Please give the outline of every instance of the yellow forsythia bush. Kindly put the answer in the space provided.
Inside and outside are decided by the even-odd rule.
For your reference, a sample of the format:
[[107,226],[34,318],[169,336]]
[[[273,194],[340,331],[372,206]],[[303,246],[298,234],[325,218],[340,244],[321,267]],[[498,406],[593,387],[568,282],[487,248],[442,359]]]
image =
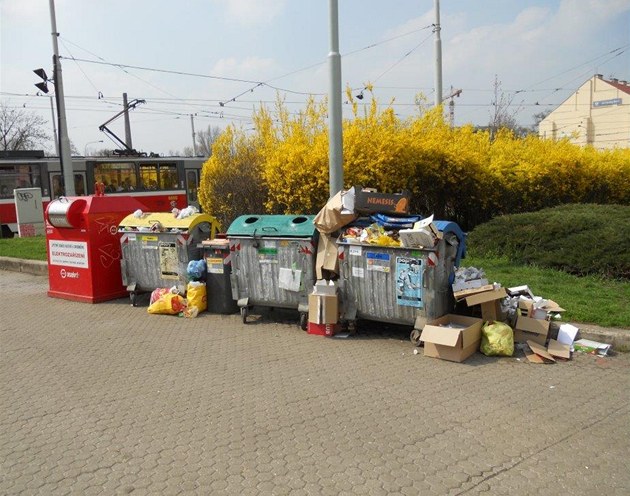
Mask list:
[[[411,191],[412,197],[411,212],[456,221],[467,231],[497,215],[529,211],[566,203],[630,204],[630,149],[600,151],[590,147],[583,148],[564,141],[542,140],[533,134],[521,139],[508,130],[499,130],[492,140],[488,131],[479,131],[470,126],[452,128],[443,120],[442,109],[420,110],[415,118],[401,120],[390,106],[380,109],[376,98],[360,110],[350,91],[346,95],[354,117],[343,122],[343,147],[344,183],[346,188],[358,184],[386,192]],[[327,202],[329,180],[327,102],[317,103],[311,98],[302,112],[290,113],[282,101],[278,100],[273,110],[262,107],[253,113],[254,131],[249,133],[230,125],[214,144],[212,157],[203,166],[199,197],[203,209],[219,218],[226,229],[236,216],[249,213],[316,213]]]

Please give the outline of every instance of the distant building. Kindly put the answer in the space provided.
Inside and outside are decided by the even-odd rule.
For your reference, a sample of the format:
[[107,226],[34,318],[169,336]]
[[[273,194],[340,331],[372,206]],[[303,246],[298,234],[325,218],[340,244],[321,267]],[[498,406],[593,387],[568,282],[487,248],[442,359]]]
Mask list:
[[630,86],[628,82],[615,79],[605,80],[601,74],[596,74],[543,120],[539,123],[539,137],[557,140],[565,138],[578,145],[591,145],[599,149],[622,148],[630,148]]

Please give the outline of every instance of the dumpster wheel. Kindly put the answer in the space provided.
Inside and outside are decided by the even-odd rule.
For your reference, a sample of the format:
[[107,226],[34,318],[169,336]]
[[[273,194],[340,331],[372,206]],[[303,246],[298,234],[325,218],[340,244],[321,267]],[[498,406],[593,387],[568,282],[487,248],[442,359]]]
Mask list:
[[246,324],[248,315],[249,314],[248,307],[245,306],[240,308],[241,317],[243,324]]
[[410,336],[410,341],[416,346],[420,346],[420,344],[421,330],[415,328],[411,331]]
[[308,319],[307,313],[303,312],[301,312],[300,315],[300,327],[303,331],[307,331],[307,327]]

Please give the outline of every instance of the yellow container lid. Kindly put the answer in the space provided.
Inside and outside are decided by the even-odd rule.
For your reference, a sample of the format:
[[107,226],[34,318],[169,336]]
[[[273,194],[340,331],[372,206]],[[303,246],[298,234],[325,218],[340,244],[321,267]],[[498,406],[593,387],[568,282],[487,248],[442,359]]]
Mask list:
[[150,228],[158,223],[162,230],[176,229],[189,231],[201,223],[210,223],[213,234],[220,229],[220,224],[213,216],[203,213],[198,213],[179,219],[172,213],[168,212],[143,212],[139,217],[134,214],[127,215],[119,224],[119,229],[127,230],[131,229]]

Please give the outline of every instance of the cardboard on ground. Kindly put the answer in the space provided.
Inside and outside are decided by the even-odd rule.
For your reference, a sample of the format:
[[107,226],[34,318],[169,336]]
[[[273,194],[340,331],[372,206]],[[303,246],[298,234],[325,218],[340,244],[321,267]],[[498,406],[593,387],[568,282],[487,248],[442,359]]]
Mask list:
[[557,357],[569,359],[571,358],[570,346],[566,344],[561,343],[553,339],[549,339],[549,344],[547,350],[550,355]]
[[527,343],[531,350],[537,355],[543,358],[552,362],[555,362],[555,360],[551,354],[549,354],[545,347],[531,340],[528,340]]
[[481,336],[482,319],[452,314],[448,314],[430,322],[424,326],[420,339],[424,342],[424,356],[434,357],[457,362],[462,362],[478,350]]
[[514,339],[515,342],[528,342],[529,339],[541,345],[545,345],[550,324],[549,321],[536,319],[519,315],[518,314],[515,326]]

